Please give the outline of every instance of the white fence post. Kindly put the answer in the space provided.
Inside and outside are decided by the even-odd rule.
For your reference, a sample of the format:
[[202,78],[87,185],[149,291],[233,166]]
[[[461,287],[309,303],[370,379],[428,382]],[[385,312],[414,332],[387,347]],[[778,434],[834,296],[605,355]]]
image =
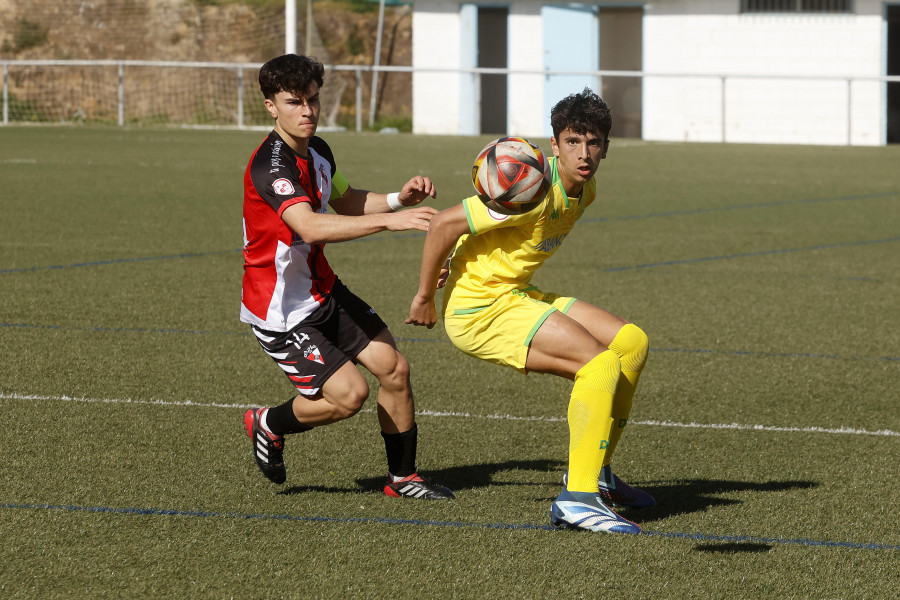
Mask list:
[[8,96],[8,65],[4,63],[3,68],[3,94],[2,92],[3,100],[3,124],[6,125],[8,124],[9,115]]
[[362,131],[362,70],[357,68],[356,71],[356,131],[358,132]]
[[119,60],[118,67],[118,124],[120,127],[124,126],[124,63]]
[[848,77],[847,82],[847,145],[852,146],[852,79]]
[[237,70],[238,78],[238,90],[237,123],[238,127],[243,128],[244,126],[244,87],[243,83],[244,77],[244,73],[243,66],[238,66]]
[[727,143],[727,111],[726,92],[727,76],[722,76],[721,79],[721,139],[722,143]]

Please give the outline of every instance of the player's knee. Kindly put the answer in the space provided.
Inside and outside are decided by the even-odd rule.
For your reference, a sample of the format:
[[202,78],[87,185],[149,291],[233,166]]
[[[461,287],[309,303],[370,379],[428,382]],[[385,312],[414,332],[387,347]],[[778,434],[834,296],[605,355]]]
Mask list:
[[409,386],[410,365],[408,361],[399,351],[395,351],[393,356],[383,371],[378,376],[379,382],[383,388],[394,391],[401,391]]
[[646,363],[649,350],[649,338],[644,331],[632,323],[628,323],[622,327],[615,337],[609,348],[619,356],[624,371],[641,371]]
[[337,417],[341,419],[349,418],[359,413],[368,398],[369,392],[368,385],[356,385],[351,388],[343,399],[341,403],[337,405]]
[[649,349],[649,337],[643,330],[632,324],[630,324],[632,329],[632,334],[635,340],[632,347],[632,360],[638,363],[638,370],[644,367],[647,360]]
[[334,419],[341,420],[349,418],[360,412],[369,395],[368,384],[362,376],[355,378],[351,378],[337,382],[332,381],[325,399],[332,405],[331,412]]

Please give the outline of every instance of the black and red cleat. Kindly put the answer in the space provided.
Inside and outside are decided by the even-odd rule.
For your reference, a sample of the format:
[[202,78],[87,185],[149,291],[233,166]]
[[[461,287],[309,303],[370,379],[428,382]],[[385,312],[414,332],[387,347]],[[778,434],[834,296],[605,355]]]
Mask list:
[[267,408],[249,409],[244,416],[244,425],[253,445],[254,458],[261,472],[273,483],[280,484],[286,480],[286,471],[283,459],[284,437],[273,434],[265,430],[260,424],[260,420]]
[[384,492],[387,496],[396,497],[403,497],[436,500],[443,499],[450,499],[455,498],[453,494],[448,488],[433,483],[425,477],[421,476],[417,473],[405,477],[392,482],[390,476],[384,487]]

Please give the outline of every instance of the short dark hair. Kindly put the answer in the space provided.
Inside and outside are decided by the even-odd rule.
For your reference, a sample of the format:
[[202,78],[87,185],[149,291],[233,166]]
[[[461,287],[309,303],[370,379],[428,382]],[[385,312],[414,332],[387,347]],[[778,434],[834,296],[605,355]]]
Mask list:
[[301,96],[306,93],[310,85],[314,80],[321,88],[324,82],[324,65],[313,58],[294,54],[286,54],[269,60],[261,67],[258,78],[261,91],[266,99],[273,99],[276,94],[282,91]]
[[608,137],[612,124],[611,110],[608,104],[589,88],[585,87],[581,93],[572,94],[561,100],[551,109],[551,126],[554,137],[558,139],[563,130],[567,128],[578,134],[601,134]]

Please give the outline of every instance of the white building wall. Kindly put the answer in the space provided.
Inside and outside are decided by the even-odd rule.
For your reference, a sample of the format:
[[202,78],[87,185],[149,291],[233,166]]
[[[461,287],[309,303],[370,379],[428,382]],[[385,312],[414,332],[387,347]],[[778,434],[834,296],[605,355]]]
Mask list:
[[[478,102],[491,102],[492,98],[480,98],[477,83],[478,77],[470,74],[434,71],[430,72],[416,71],[413,75],[413,133],[470,135],[478,132],[471,126],[479,113]],[[470,68],[475,65],[475,57],[468,55],[474,42],[473,33],[466,29],[470,24],[471,14],[464,14],[463,7],[472,8],[472,4],[441,0],[415,0],[413,16],[413,66],[419,69],[447,69]],[[543,66],[543,37],[540,10],[543,3],[538,0],[509,2],[508,67],[512,70],[541,70]],[[542,106],[543,75],[538,74],[519,74],[510,76],[508,83],[507,131],[510,135],[541,136],[543,123]],[[484,6],[497,6],[495,2]]]
[[[884,73],[883,0],[856,0],[855,15],[796,14],[792,15],[739,14],[739,0],[649,0],[644,3],[643,38],[643,71],[651,75],[644,80],[642,120],[645,140],[684,141],[878,145],[885,143],[884,83],[858,80],[848,85],[848,78],[878,77]],[[446,134],[474,134],[471,124],[471,74],[419,71],[413,75],[413,120],[415,133]],[[420,69],[472,66],[462,51],[467,34],[460,23],[460,3],[453,0],[415,0],[413,19],[413,66]],[[537,0],[509,0],[509,67],[514,70],[543,69],[543,34],[540,7],[550,3]],[[508,128],[510,134],[541,137],[544,120],[543,75],[511,75],[508,90]],[[728,75],[723,97],[723,75]]]
[[[529,71],[542,70],[544,65],[543,48],[543,29],[540,11],[543,3],[537,0],[527,0],[510,4],[509,22],[508,65],[511,70]],[[538,137],[543,135],[544,123],[548,117],[543,114],[543,84],[544,76],[540,74],[519,74],[510,76],[508,84],[508,135]]]
[[[643,129],[646,140],[744,142],[871,145],[883,143],[884,121],[880,83],[861,81],[848,84],[848,77],[875,77],[883,74],[881,1],[857,0],[857,15],[808,15],[738,14],[739,0],[709,2],[694,0],[667,0],[647,3],[644,21],[644,71],[651,74],[687,73],[708,75],[695,78],[647,77],[644,86]],[[718,75],[747,75],[746,79],[729,77],[725,83]]]
[[[461,64],[461,35],[460,2],[440,0],[436,1],[416,1],[412,18],[413,38],[412,65],[418,69],[458,69]],[[416,70],[412,76],[413,96],[413,132],[425,134],[460,134],[460,106],[462,75],[450,72]]]

